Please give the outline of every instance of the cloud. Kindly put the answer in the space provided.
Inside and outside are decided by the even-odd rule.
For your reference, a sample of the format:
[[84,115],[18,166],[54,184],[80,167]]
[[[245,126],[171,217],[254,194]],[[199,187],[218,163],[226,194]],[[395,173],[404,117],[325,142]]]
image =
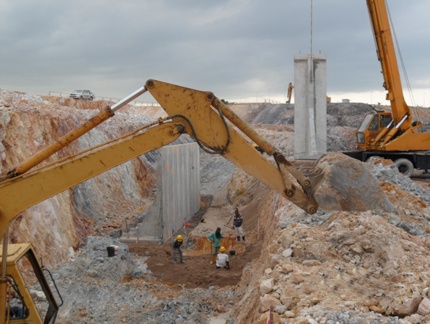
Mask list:
[[[3,17],[0,23],[0,40],[2,47],[0,54],[0,87],[46,95],[49,91],[70,92],[78,88],[89,88],[99,96],[122,98],[141,86],[149,77],[194,88],[212,91],[221,98],[273,97],[284,98],[287,84],[294,79],[294,56],[300,53],[321,52],[327,56],[327,79],[328,91],[334,93],[368,93],[382,90],[382,78],[374,44],[365,1],[347,0],[301,1],[272,0],[268,1],[231,0],[213,1],[110,1],[64,1],[4,0],[0,5]],[[416,80],[420,87],[427,86],[428,65],[426,51],[430,30],[426,15],[430,6],[425,0],[411,2],[388,1],[408,71],[413,85]]]

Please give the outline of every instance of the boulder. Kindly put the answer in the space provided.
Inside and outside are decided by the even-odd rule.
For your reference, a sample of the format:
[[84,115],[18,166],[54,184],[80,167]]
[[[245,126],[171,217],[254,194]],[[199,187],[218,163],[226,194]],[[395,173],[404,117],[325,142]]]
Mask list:
[[358,211],[375,210],[389,212],[394,212],[394,207],[385,194],[379,184],[379,182],[362,162],[347,156],[341,153],[329,153],[324,156],[318,161],[317,168],[322,171],[322,176],[314,196],[322,209],[331,210]]

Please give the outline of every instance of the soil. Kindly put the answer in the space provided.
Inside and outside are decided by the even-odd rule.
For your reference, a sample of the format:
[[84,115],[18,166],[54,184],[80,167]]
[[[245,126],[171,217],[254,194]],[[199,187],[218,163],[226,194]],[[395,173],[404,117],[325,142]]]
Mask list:
[[[225,287],[237,285],[241,279],[244,267],[260,256],[262,241],[250,239],[249,242],[236,242],[235,233],[227,224],[231,221],[231,207],[224,208],[210,208],[199,212],[190,221],[186,230],[180,233],[185,238],[184,259],[183,264],[173,262],[171,241],[162,244],[150,243],[128,243],[130,253],[137,257],[147,257],[147,265],[158,282],[169,285],[177,285],[189,288],[207,288],[211,286]],[[237,254],[229,256],[231,269],[218,269],[211,263],[210,246],[205,237],[220,224],[222,229],[225,238],[222,244],[227,247],[227,251],[234,250]],[[425,188],[430,188],[430,174],[415,174],[413,179]],[[250,224],[255,223],[251,216],[246,219],[245,233],[251,234]],[[245,216],[254,214],[245,211]]]
[[153,275],[162,283],[170,285],[182,285],[188,288],[207,288],[211,286],[216,286],[220,287],[238,285],[241,279],[243,269],[246,265],[259,257],[261,249],[261,241],[250,244],[246,244],[246,248],[244,252],[229,256],[231,269],[217,269],[215,265],[210,263],[211,258],[210,253],[200,254],[195,255],[198,250],[193,250],[183,249],[184,255],[184,264],[174,263],[172,259],[172,250],[170,242],[161,245],[148,243],[129,243],[129,250],[132,255],[149,257],[146,262]]
[[[200,210],[177,234],[181,234],[184,239],[183,249],[184,264],[174,263],[172,255],[172,240],[163,244],[147,243],[128,243],[130,253],[137,257],[149,257],[146,262],[154,277],[162,283],[170,285],[181,285],[187,288],[207,288],[211,286],[224,287],[238,285],[241,279],[242,273],[246,265],[259,258],[263,240],[258,239],[254,232],[257,225],[257,214],[250,212],[247,207],[240,211],[244,219],[244,229],[246,237],[246,241],[237,242],[235,231],[232,228],[232,217],[234,208],[230,206],[214,207]],[[211,263],[211,244],[206,237],[219,226],[223,235],[222,244],[229,254],[230,270],[224,269],[217,269],[215,265]],[[255,208],[256,201],[248,207]],[[255,193],[251,188],[249,195]],[[230,255],[230,251],[234,251],[235,255]]]

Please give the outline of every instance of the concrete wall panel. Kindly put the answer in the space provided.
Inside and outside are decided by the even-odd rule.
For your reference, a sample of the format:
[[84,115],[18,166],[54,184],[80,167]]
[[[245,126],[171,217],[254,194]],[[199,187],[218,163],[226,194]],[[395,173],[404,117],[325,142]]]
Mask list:
[[144,218],[138,229],[139,237],[143,240],[148,240],[167,241],[177,231],[183,227],[184,222],[190,219],[200,209],[200,178],[199,155],[199,146],[195,143],[167,146],[160,149],[161,156],[157,170],[157,188],[156,199],[151,209]]

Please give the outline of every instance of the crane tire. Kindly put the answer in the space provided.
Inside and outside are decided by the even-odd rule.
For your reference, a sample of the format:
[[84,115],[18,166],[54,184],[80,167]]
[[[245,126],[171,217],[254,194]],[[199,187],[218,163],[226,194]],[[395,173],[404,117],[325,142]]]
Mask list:
[[394,165],[398,168],[399,172],[406,176],[411,177],[414,171],[414,167],[413,163],[409,160],[404,158],[400,158],[400,159],[395,160]]

